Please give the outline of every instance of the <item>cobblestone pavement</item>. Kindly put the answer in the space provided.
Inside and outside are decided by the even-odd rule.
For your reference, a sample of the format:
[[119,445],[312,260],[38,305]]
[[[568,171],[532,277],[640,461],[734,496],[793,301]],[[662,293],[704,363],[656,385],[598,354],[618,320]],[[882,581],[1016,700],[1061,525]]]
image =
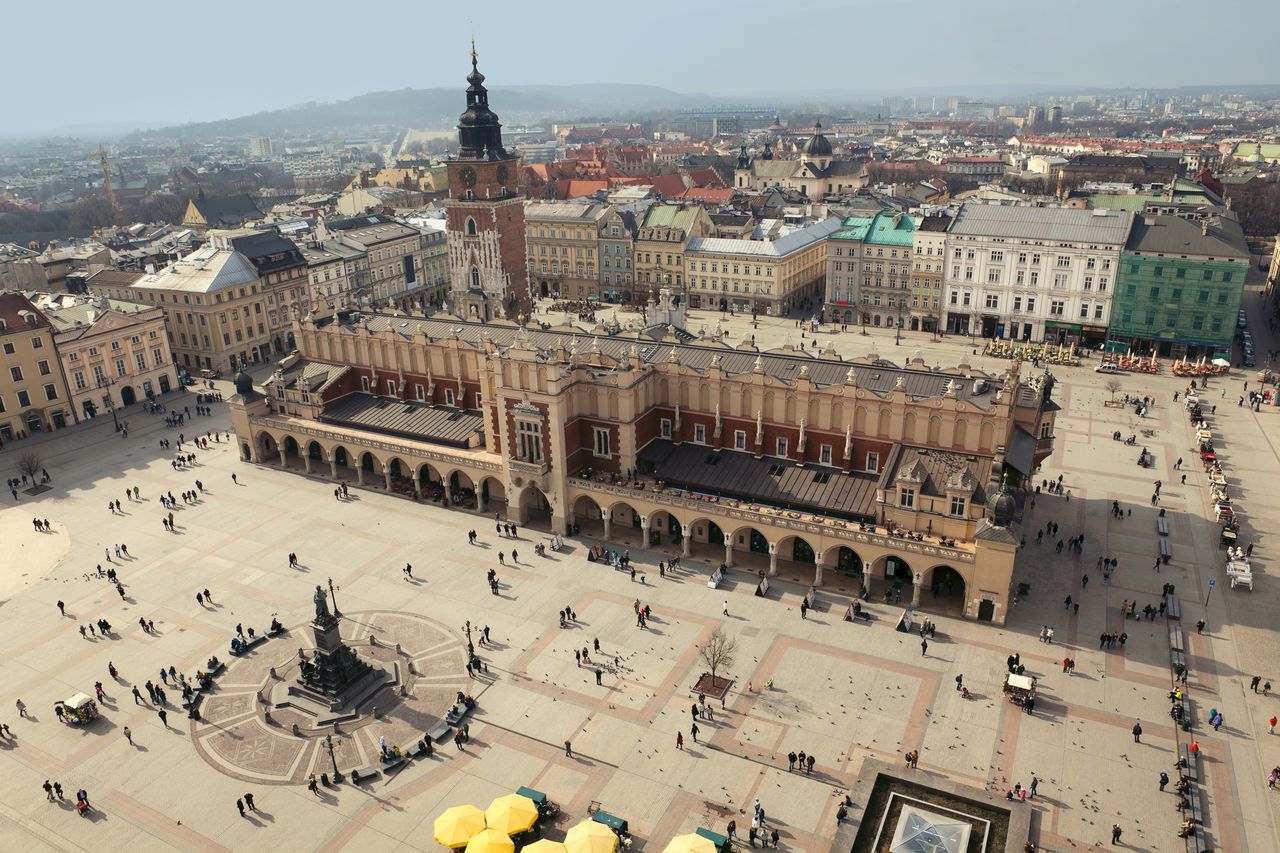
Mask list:
[[[1086,368],[1057,370],[1062,413],[1056,450],[1042,476],[1063,476],[1071,498],[1042,496],[1023,522],[1031,542],[1019,558],[1016,580],[1032,584],[1002,629],[936,615],[939,635],[924,658],[913,638],[893,632],[891,610],[871,604],[881,618],[871,625],[844,623],[839,597],[800,620],[801,586],[781,582],[767,601],[738,583],[728,593],[732,618],[721,615],[722,592],[706,589],[698,562],[666,580],[652,566],[667,553],[632,551],[652,582],[645,588],[584,558],[586,541],[544,559],[531,556],[539,532],[521,531],[520,565],[493,566],[499,545],[476,516],[359,489],[341,504],[324,481],[236,461],[233,444],[214,443],[191,471],[174,471],[157,443],[180,432],[135,411],[127,441],[99,422],[35,444],[56,481],[48,493],[1,503],[0,720],[12,728],[0,781],[0,844],[6,849],[434,849],[431,822],[448,805],[487,802],[524,784],[547,792],[565,810],[552,838],[586,815],[592,801],[629,820],[639,849],[660,850],[672,836],[703,826],[720,831],[759,796],[786,849],[828,849],[837,801],[867,756],[897,762],[906,749],[920,750],[920,766],[1001,796],[1009,786],[1039,776],[1033,832],[1048,850],[1104,845],[1114,821],[1138,850],[1181,850],[1172,794],[1157,791],[1157,773],[1172,769],[1178,735],[1167,714],[1168,640],[1164,622],[1123,622],[1120,601],[1155,602],[1161,583],[1174,582],[1185,603],[1184,625],[1204,614],[1209,628],[1191,639],[1191,686],[1202,718],[1211,706],[1225,712],[1223,729],[1199,728],[1210,792],[1209,831],[1219,850],[1272,850],[1280,847],[1266,771],[1280,762],[1280,743],[1265,727],[1280,701],[1248,690],[1252,673],[1280,684],[1273,603],[1278,588],[1268,540],[1257,538],[1280,519],[1273,485],[1280,480],[1280,412],[1236,407],[1243,374],[1212,382],[1205,399],[1220,404],[1213,421],[1260,572],[1255,591],[1227,590],[1186,419],[1170,398],[1183,384],[1171,377],[1124,377],[1122,393],[1154,395],[1159,404],[1146,420],[1104,404],[1103,378]],[[422,684],[459,685],[463,621],[491,628],[490,683],[471,683],[479,702],[468,743],[359,788],[346,785],[311,795],[299,781],[329,760],[313,742],[264,731],[252,698],[268,667],[297,655],[294,640],[272,639],[224,676],[199,726],[174,712],[165,727],[148,704],[135,704],[129,689],[172,665],[190,674],[225,648],[237,622],[263,630],[275,613],[290,628],[310,619],[312,589],[331,578],[354,637],[372,620],[404,633]],[[733,690],[693,741],[689,732],[690,687],[703,669],[695,648],[719,624],[740,644]],[[900,345],[881,331],[818,336],[848,356],[875,351],[898,362],[920,349],[930,364],[961,360],[998,373],[1005,363],[973,356],[968,341],[907,334]],[[379,735],[404,743],[431,715],[406,707],[379,727],[335,738],[343,769],[368,761]],[[1032,717],[1000,699],[1005,656],[1015,651],[1041,680],[1043,699]],[[101,680],[108,695],[101,719],[82,729],[57,723],[52,704]],[[1159,574],[1152,571],[1156,511],[1149,502],[1153,479],[1161,479],[1175,557]],[[802,341],[792,320],[727,321],[734,342],[753,332],[767,347]],[[1050,521],[1087,537],[1083,555],[1068,556],[1034,543],[1034,531]],[[97,811],[90,821],[43,797],[44,779],[87,790]],[[175,509],[176,534],[162,529],[157,496],[192,488],[196,478],[207,486],[200,502]],[[89,573],[121,541],[133,556],[116,565],[126,597]],[[1157,458],[1154,470],[1135,466],[1137,451],[1109,438],[1114,430],[1140,434]],[[787,772],[785,752],[802,749],[818,758],[812,776]],[[599,639],[604,677],[568,662]],[[1128,631],[1124,650],[1098,651],[1095,640],[1104,629]],[[102,617],[113,623],[109,637],[81,637],[77,627]],[[654,608],[648,629],[636,628],[631,605],[637,597]],[[1121,560],[1110,586],[1093,569],[1103,554]],[[226,427],[224,407],[182,432]],[[233,802],[252,790],[260,810],[240,818]],[[22,444],[0,451],[0,468],[12,471]],[[498,570],[503,594],[490,596],[483,573]],[[561,630],[556,612],[569,605],[578,622]],[[54,533],[34,533],[32,515],[50,519]],[[1052,647],[1036,640],[1042,624],[1056,628]],[[1109,514],[1113,498],[1133,511],[1120,521]],[[959,672],[974,696],[964,701],[953,688]],[[1179,455],[1188,460],[1186,486],[1172,466]],[[713,327],[717,315],[700,311],[692,324]],[[1077,660],[1074,676],[1060,674],[1064,655]],[[1135,718],[1145,727],[1140,745],[1129,734]],[[213,606],[197,605],[195,592],[211,590]],[[18,719],[14,703],[21,697],[33,719]],[[482,531],[480,546],[465,543],[470,526]],[[155,620],[155,635],[139,630],[138,617]],[[407,583],[400,571],[408,561],[420,582]],[[143,501],[124,501],[124,489],[136,485]],[[1062,608],[1067,593],[1081,604],[1078,614]],[[1220,583],[1205,608],[1208,579]],[[105,508],[119,497],[123,516]]]

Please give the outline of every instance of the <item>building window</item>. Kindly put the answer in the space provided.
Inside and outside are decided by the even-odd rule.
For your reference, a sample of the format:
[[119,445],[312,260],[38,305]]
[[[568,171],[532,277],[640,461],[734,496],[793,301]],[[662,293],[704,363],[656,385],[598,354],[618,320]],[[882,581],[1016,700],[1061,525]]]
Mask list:
[[31,406],[29,393],[25,390],[18,390],[17,396],[20,407],[25,408]]
[[77,390],[82,390],[87,387],[83,371],[77,371],[73,376],[75,384]]
[[476,222],[474,218],[468,217],[466,221],[466,234],[469,236],[476,236],[478,232]]
[[18,382],[23,381],[23,374],[20,366],[11,366],[10,371],[11,377],[13,381]]
[[542,443],[541,426],[539,422],[521,420],[518,424],[518,446],[517,451],[519,460],[539,464],[542,460]]
[[665,438],[670,438],[672,435],[672,423],[671,419],[663,418],[660,421],[660,435]]
[[819,463],[825,465],[832,465],[832,446],[825,444],[820,446],[820,456]]
[[40,360],[38,363],[38,368],[40,375],[49,376],[51,372],[48,360]]
[[706,428],[704,424],[696,424],[694,428],[694,442],[698,444],[705,444],[706,438]]
[[445,399],[445,405],[450,406],[455,405],[455,395],[454,390],[450,388],[446,388],[444,393]]
[[866,456],[866,465],[865,470],[869,472],[878,472],[878,452],[868,452]]
[[776,441],[776,455],[780,457],[786,457],[788,449],[788,440],[784,437],[779,437]]
[[734,433],[734,449],[739,450],[746,450],[746,432],[742,430],[736,430]]
[[910,488],[899,488],[899,506],[906,508],[913,508],[915,499],[915,490]]
[[3,347],[3,350],[5,354],[11,355],[15,353],[15,349],[14,344],[10,342],[6,342]]
[[593,427],[594,451],[594,455],[598,457],[608,457],[611,455],[610,450],[610,433],[608,428],[602,427]]
[[371,385],[369,377],[365,376],[361,376],[361,385],[363,393],[369,393],[371,389]]
[[953,516],[964,516],[966,511],[966,506],[967,502],[964,497],[954,496],[950,498],[950,514]]
[[43,385],[47,400],[52,401],[58,399],[57,391],[55,385],[51,383]]
[[999,299],[998,294],[985,294],[985,307],[989,309],[998,309]]
[[425,390],[424,386],[420,384],[415,384],[415,396],[418,401],[425,401]]

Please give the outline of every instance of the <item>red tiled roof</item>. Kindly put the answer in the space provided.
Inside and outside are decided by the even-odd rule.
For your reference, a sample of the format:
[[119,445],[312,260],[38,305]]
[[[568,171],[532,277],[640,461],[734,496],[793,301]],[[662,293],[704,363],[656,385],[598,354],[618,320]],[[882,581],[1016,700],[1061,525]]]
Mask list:
[[723,188],[724,184],[717,172],[712,168],[704,168],[696,169],[688,171],[688,177],[692,185],[698,187],[712,187]]
[[[4,320],[5,332],[9,333],[28,330],[32,328],[44,328],[50,325],[47,319],[23,294],[15,292],[0,292],[0,320]],[[23,312],[30,312],[36,317],[36,326],[28,325],[27,319],[23,316]]]
[[734,190],[727,188],[691,187],[678,194],[675,199],[710,204],[726,204],[733,199]]
[[664,198],[673,199],[685,190],[685,185],[682,178],[678,174],[653,175],[647,180]]

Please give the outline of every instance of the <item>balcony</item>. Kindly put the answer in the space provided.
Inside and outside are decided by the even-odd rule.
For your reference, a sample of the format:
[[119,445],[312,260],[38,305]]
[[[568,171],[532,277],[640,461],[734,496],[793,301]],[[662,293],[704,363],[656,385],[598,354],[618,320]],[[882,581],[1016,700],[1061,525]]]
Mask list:
[[515,460],[510,460],[508,464],[510,469],[513,473],[522,474],[528,476],[542,476],[548,473],[550,469],[549,463],[545,461],[538,462],[534,462]]
[[618,497],[623,500],[643,499],[669,506],[687,508],[701,515],[732,518],[751,525],[780,527],[799,532],[838,537],[851,541],[957,562],[974,562],[974,551],[971,545],[961,542],[957,547],[943,546],[940,537],[926,535],[763,505],[751,502],[708,495],[689,490],[667,488],[651,480],[638,479],[627,484],[600,482],[577,475],[568,479],[569,486]]

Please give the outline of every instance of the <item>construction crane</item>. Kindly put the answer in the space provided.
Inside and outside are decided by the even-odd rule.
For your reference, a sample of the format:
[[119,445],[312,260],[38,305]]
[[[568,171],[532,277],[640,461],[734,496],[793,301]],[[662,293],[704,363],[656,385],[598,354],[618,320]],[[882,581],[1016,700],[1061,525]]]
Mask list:
[[115,207],[116,205],[108,156],[108,152],[100,145],[99,150],[91,152],[90,156],[99,158],[101,163],[104,179],[104,188],[106,197],[111,206]]

